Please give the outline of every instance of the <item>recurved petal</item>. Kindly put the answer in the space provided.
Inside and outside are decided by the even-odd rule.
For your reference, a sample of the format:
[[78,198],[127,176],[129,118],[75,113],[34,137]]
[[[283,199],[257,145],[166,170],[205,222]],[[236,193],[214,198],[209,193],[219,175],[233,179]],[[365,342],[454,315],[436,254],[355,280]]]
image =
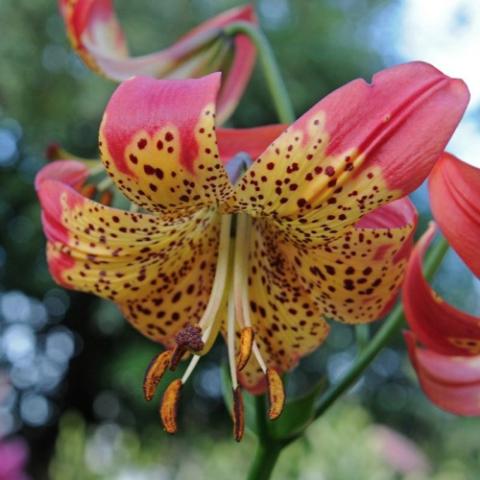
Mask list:
[[442,409],[457,415],[470,416],[480,416],[480,356],[471,357],[450,355],[445,355],[420,347],[417,343],[415,335],[411,332],[405,332],[405,339],[407,343],[410,358],[418,376],[422,388],[431,401]]
[[115,14],[111,0],[59,0],[59,8],[64,20],[68,36],[72,46],[78,53],[89,68],[100,73],[105,73],[100,65],[103,58],[111,58],[118,62],[126,61],[128,54],[128,50],[122,29]]
[[220,80],[220,74],[213,74],[196,80],[157,80],[145,77],[137,77],[123,83],[113,95],[106,109],[100,131],[100,144],[102,160],[119,189],[133,202],[149,210],[155,210],[169,217],[179,217],[190,214],[204,207],[217,206],[233,195],[233,189],[220,158],[216,143],[215,122],[215,102]]
[[[362,216],[380,206],[409,193],[425,179],[447,143],[463,114],[469,98],[468,90],[462,81],[449,78],[430,65],[418,62],[393,67],[376,74],[370,85],[362,80],[355,80],[328,95],[299,119],[262,154],[239,183],[237,191],[243,209],[254,216],[272,216],[281,228],[289,234],[291,241],[312,243],[323,242],[339,236]],[[310,230],[310,236],[305,240],[304,231],[307,225]]]
[[297,271],[311,297],[317,301],[325,315],[329,318],[348,323],[367,323],[378,319],[384,315],[393,304],[403,280],[406,266],[413,244],[413,235],[417,220],[417,212],[408,197],[391,203],[363,217],[358,223],[347,230],[342,237],[325,245],[312,248],[297,248],[290,246],[283,247]]
[[435,165],[429,179],[429,185],[431,204],[434,217],[448,241],[477,277],[480,277],[480,257],[479,250],[480,228],[480,169],[464,163],[452,155],[445,153]]
[[44,179],[36,185],[42,208],[42,219],[48,242],[47,256],[50,270],[57,283],[68,288],[92,293],[115,302],[130,322],[147,337],[171,347],[175,335],[185,324],[194,324],[200,319],[210,295],[217,256],[219,220],[217,212],[206,208],[178,221],[162,221],[158,216],[123,211],[107,207],[85,198],[67,184],[71,177],[65,176],[66,183],[60,181],[56,179]]
[[89,177],[89,171],[87,166],[83,162],[75,160],[56,160],[43,167],[37,174],[35,178],[35,189],[38,191],[44,180],[58,180],[72,186],[80,186]]
[[428,348],[441,354],[465,356],[480,354],[480,318],[458,310],[447,303],[436,294],[427,282],[422,272],[422,260],[435,233],[433,225],[418,242],[412,254],[407,269],[403,291],[403,301],[405,313],[408,323],[420,342]]
[[257,22],[253,8],[249,5],[229,10],[200,25],[166,49],[147,55],[136,57],[129,57],[124,35],[113,8],[111,0],[60,0],[60,7],[72,45],[90,68],[116,81],[122,81],[137,75],[146,75],[158,78],[180,78],[199,77],[215,71],[224,71],[225,79],[219,97],[219,115],[221,122],[231,114],[238,102],[250,77],[254,63],[256,51],[251,41],[245,35],[236,35],[233,41],[222,33],[223,28],[235,22],[242,21],[253,23]]

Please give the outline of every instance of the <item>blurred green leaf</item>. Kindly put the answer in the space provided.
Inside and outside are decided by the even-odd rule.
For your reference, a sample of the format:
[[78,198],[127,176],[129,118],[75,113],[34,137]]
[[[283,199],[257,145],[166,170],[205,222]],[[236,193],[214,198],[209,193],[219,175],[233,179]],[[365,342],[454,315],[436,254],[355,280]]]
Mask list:
[[285,406],[284,410],[279,418],[269,424],[270,426],[269,430],[273,438],[280,439],[287,439],[295,436],[302,432],[309,425],[313,418],[315,404],[318,397],[325,388],[327,383],[323,379],[307,394],[288,401]]

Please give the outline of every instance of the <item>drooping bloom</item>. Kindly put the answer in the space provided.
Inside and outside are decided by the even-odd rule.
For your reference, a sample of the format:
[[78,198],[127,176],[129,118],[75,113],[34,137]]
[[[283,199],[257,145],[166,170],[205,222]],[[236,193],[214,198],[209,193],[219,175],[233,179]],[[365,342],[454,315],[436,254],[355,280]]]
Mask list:
[[148,371],[145,384],[146,398],[151,398],[164,370],[170,365],[174,367],[187,351],[194,355],[183,377],[167,386],[161,411],[167,431],[175,431],[176,402],[181,388],[201,356],[208,351],[220,329],[226,337],[235,400],[234,419],[236,438],[241,438],[243,416],[239,383],[255,394],[269,388],[271,419],[281,414],[283,395],[279,374],[294,367],[298,360],[322,344],[328,333],[327,318],[349,323],[368,323],[381,317],[395,299],[411,249],[417,211],[405,196],[422,182],[445,147],[466,107],[469,93],[462,81],[450,79],[428,64],[414,63],[391,68],[375,75],[371,84],[358,79],[328,95],[288,128],[274,126],[238,131],[215,129],[215,104],[220,82],[218,73],[196,80],[169,81],[138,77],[121,84],[107,106],[100,130],[100,147],[103,164],[120,191],[142,211],[120,211],[83,197],[78,190],[88,175],[88,168],[77,162],[52,163],[38,174],[37,187],[42,206],[50,270],[59,284],[114,300],[130,322],[146,336],[168,348],[153,361]]
[[239,21],[256,24],[257,20],[253,9],[250,5],[232,9],[202,24],[181,38],[173,45],[163,50],[143,56],[131,57],[122,28],[113,9],[112,0],[59,0],[59,5],[71,44],[89,68],[115,81],[122,81],[136,75],[146,75],[158,78],[194,78],[203,76],[215,71],[222,71],[224,75],[223,83],[218,98],[218,115],[220,124],[233,112],[249,80],[255,62],[255,48],[249,38],[240,34],[231,39],[222,32],[225,27]]
[[[480,415],[480,318],[466,313],[448,304],[436,294],[428,284],[422,272],[422,259],[436,231],[433,225],[421,239],[415,249],[408,266],[403,292],[404,307],[407,320],[412,330],[405,334],[411,360],[416,371],[423,389],[432,402],[445,410],[460,415]],[[479,267],[478,256],[475,251],[480,235],[480,211],[477,206],[480,199],[480,170],[466,164],[448,154],[444,154],[433,170],[429,181],[431,202],[434,215],[449,242],[477,276]]]

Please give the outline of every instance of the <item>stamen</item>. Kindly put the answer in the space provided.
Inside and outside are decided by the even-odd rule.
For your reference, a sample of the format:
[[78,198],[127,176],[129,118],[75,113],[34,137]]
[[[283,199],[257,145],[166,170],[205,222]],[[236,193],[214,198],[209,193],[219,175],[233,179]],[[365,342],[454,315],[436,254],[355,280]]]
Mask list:
[[183,385],[181,379],[176,379],[169,384],[164,393],[160,409],[160,414],[166,433],[173,434],[177,432],[177,419],[178,405],[180,397],[180,392]]
[[153,397],[157,387],[162,378],[170,363],[172,352],[171,350],[167,350],[154,357],[147,368],[145,375],[143,386],[145,400],[150,401]]
[[268,415],[270,420],[274,420],[278,418],[282,412],[284,407],[285,401],[285,394],[283,382],[280,376],[276,370],[272,368],[268,368],[267,371],[268,396],[269,400],[269,408]]
[[221,306],[224,292],[227,282],[227,277],[229,260],[230,242],[231,215],[222,215],[220,237],[216,271],[209,301],[203,315],[198,324],[202,329],[207,327],[214,322]]
[[[183,375],[182,379],[182,383],[185,384],[194,370],[200,359],[202,355],[194,355],[189,364]],[[208,344],[213,331],[214,324],[211,324],[206,330],[202,336],[202,341],[204,344]]]
[[252,327],[244,327],[241,331],[239,343],[239,350],[236,362],[237,364],[237,370],[240,371],[246,366],[251,355],[254,338],[254,332]]
[[[234,276],[233,285],[237,320],[242,327],[253,329],[250,314],[250,309],[248,291],[249,291],[248,284],[248,243],[251,233],[251,219],[245,214],[238,214],[237,229],[235,243]],[[267,368],[259,350],[256,340],[252,339],[252,351],[258,363],[264,374],[267,372]]]
[[235,356],[235,304],[233,300],[233,292],[230,292],[228,303],[227,318],[227,344],[228,356],[232,386],[234,390],[238,388],[237,374]]
[[83,196],[89,199],[91,199],[95,196],[96,192],[96,187],[92,184],[86,184],[81,187],[80,192]]
[[104,205],[109,206],[112,204],[113,197],[113,193],[109,190],[108,190],[104,192],[103,192],[100,197],[99,200],[100,203]]
[[101,181],[97,184],[97,190],[100,192],[102,192],[106,190],[112,186],[113,184],[113,180],[111,177],[107,176]]
[[237,442],[241,441],[243,437],[245,427],[245,423],[244,408],[243,399],[240,387],[238,386],[233,389],[233,429],[234,437]]
[[202,331],[200,327],[188,325],[180,330],[175,337],[176,345],[171,356],[170,363],[170,369],[175,371],[175,369],[185,353],[188,351],[193,352],[198,352],[202,350],[204,346],[202,338]]

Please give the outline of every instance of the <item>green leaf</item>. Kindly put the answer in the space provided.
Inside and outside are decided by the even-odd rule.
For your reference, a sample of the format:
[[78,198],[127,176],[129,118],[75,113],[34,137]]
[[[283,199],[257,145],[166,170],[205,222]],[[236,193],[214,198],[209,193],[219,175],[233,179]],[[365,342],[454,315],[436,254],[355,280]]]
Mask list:
[[287,439],[297,435],[305,430],[306,427],[310,424],[314,417],[314,409],[316,401],[319,395],[326,388],[326,383],[323,379],[306,395],[287,401],[284,410],[279,418],[269,424],[269,431],[271,436],[276,439]]

